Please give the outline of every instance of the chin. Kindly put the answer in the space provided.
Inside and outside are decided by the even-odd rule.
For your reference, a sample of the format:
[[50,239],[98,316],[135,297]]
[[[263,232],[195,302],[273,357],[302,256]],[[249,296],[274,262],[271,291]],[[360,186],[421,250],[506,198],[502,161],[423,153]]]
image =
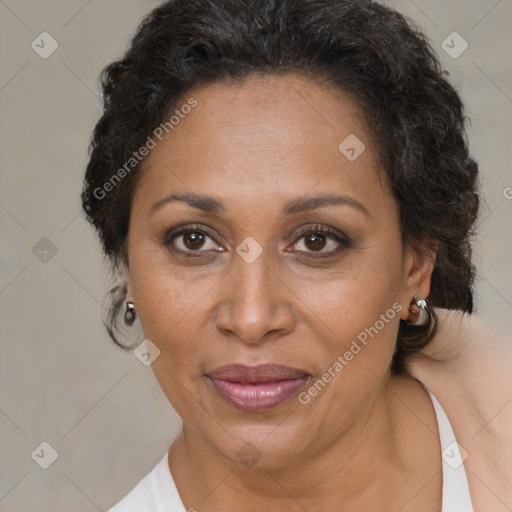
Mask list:
[[320,438],[312,433],[316,430],[311,426],[307,427],[300,417],[290,421],[286,419],[286,415],[280,416],[280,420],[274,421],[239,421],[235,423],[221,422],[224,428],[218,428],[217,422],[214,432],[203,427],[201,436],[210,447],[232,464],[240,465],[240,469],[276,469],[288,466],[297,462],[306,451],[314,450],[315,439]]

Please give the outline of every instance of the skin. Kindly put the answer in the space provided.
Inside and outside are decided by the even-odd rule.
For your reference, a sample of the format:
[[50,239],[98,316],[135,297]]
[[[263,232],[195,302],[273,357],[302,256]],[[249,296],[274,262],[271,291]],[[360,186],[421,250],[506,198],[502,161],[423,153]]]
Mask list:
[[[165,394],[183,420],[183,430],[169,450],[169,466],[186,509],[202,511],[262,510],[355,511],[432,511],[441,509],[441,463],[437,425],[432,404],[424,388],[410,376],[391,376],[389,370],[400,318],[407,319],[411,298],[429,296],[433,259],[401,244],[398,208],[379,168],[377,153],[357,106],[337,89],[301,76],[274,78],[253,77],[243,83],[212,85],[189,92],[199,103],[188,116],[151,151],[134,194],[127,243],[128,259],[128,297],[134,301],[145,335],[162,350],[152,367]],[[270,410],[253,414],[234,409],[213,392],[204,374],[229,362],[253,365],[269,362],[300,368],[317,381],[358,336],[395,305],[403,307],[307,406],[294,398]],[[290,200],[322,194],[346,195],[362,204],[368,213],[350,205],[331,205],[283,216],[282,207]],[[170,193],[208,195],[223,203],[224,213],[208,213],[177,200],[151,209]],[[194,246],[187,237],[165,238],[170,229],[191,224],[210,227],[216,239],[206,236],[203,246]],[[323,248],[308,243],[300,231],[320,225],[345,234],[351,240],[347,246],[325,236]],[[349,134],[355,134],[367,147],[352,163],[337,148]],[[254,262],[248,264],[235,250],[248,237],[253,237],[264,250]],[[249,442],[257,448],[258,462],[251,468],[241,463],[236,453]],[[197,257],[180,254],[178,250],[203,252]]]
[[439,328],[435,337],[409,366],[410,373],[424,383],[438,399],[448,415],[458,442],[469,455],[464,464],[475,511],[510,512],[512,503],[512,414],[512,337],[496,330],[482,319],[459,312],[438,309]]

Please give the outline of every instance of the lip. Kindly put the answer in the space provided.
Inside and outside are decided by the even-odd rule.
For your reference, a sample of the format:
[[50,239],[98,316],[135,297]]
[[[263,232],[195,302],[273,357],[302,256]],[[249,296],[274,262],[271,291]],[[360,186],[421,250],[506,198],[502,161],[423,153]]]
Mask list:
[[237,409],[249,412],[259,412],[276,407],[296,395],[309,379],[310,375],[300,369],[274,364],[264,364],[252,367],[239,364],[234,364],[221,367],[209,372],[207,376],[215,392],[228,403]]

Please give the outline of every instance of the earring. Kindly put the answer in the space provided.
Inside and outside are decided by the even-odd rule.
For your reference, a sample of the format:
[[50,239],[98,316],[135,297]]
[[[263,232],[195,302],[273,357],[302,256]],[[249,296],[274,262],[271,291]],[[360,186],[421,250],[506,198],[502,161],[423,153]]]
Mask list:
[[134,303],[130,301],[126,301],[126,309],[124,315],[124,323],[128,326],[132,326],[136,318],[136,312]]
[[432,314],[429,308],[428,299],[418,299],[417,297],[413,297],[410,304],[409,308],[409,312],[414,315],[418,315],[418,318],[414,322],[407,321],[408,325],[418,326],[422,326],[432,322]]

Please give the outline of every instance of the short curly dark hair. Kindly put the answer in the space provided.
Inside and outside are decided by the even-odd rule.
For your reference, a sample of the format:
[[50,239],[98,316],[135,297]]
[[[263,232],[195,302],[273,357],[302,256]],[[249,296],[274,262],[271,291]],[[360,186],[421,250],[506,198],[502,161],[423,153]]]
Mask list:
[[[94,129],[82,195],[82,205],[89,221],[99,233],[104,253],[117,269],[120,262],[126,262],[125,246],[132,196],[142,166],[138,163],[113,187],[104,186],[147,140],[155,128],[167,119],[185,93],[198,86],[240,80],[253,75],[281,75],[293,73],[323,80],[337,87],[356,101],[364,114],[394,196],[400,209],[403,241],[426,252],[438,245],[429,298],[431,306],[472,312],[475,269],[471,261],[471,243],[479,208],[477,163],[469,156],[462,100],[450,83],[425,35],[410,20],[386,6],[366,0],[169,0],[155,9],[142,20],[124,57],[106,67],[100,76],[105,111]],[[430,331],[401,322],[391,369],[394,374],[405,373],[408,359],[425,346],[436,332],[437,320],[434,312],[434,328]],[[113,336],[113,319],[121,301],[115,300],[107,327]]]

